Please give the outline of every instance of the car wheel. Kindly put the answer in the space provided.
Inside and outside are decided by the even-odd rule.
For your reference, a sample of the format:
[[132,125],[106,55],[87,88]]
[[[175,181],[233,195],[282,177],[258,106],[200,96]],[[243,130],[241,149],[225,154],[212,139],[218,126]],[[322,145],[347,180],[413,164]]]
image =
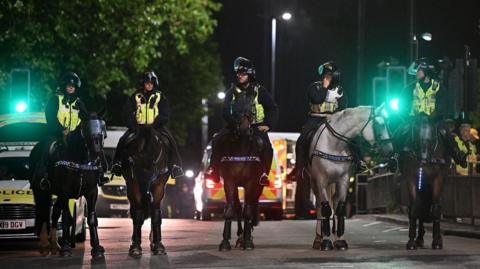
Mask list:
[[211,216],[209,211],[207,210],[202,210],[201,215],[201,220],[203,221],[207,221],[211,220]]

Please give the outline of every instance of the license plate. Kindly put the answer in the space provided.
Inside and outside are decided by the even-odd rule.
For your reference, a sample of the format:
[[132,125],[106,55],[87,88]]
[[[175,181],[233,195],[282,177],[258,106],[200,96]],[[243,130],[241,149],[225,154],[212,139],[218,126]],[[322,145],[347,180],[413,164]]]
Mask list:
[[0,220],[0,230],[17,230],[26,229],[26,221],[24,220]]
[[129,204],[110,204],[110,209],[117,210],[129,210],[130,208]]

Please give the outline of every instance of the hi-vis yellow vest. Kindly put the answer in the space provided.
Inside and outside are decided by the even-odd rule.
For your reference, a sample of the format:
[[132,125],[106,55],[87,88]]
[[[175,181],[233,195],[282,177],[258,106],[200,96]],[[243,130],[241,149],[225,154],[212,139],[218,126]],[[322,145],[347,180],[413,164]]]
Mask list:
[[79,112],[80,112],[76,105],[78,99],[71,103],[67,102],[63,103],[64,97],[63,95],[59,95],[58,98],[58,105],[59,105],[57,113],[57,118],[61,125],[68,130],[71,131],[75,130],[78,125],[80,124],[81,120],[79,116]]
[[[468,174],[468,166],[471,166],[475,171],[477,160],[477,151],[476,147],[471,141],[465,142],[458,137],[460,136],[455,136],[455,140],[458,146],[458,149],[463,152],[467,154],[467,167],[465,168],[457,164],[456,166],[456,170],[457,174],[465,176],[469,175]],[[468,147],[467,148],[466,143],[468,143]]]
[[161,92],[157,92],[151,95],[147,101],[145,96],[141,93],[137,93],[135,96],[136,104],[137,108],[136,113],[136,120],[138,124],[142,124],[149,125],[153,124],[155,120],[159,113],[158,108],[158,104],[161,98]]
[[438,82],[434,80],[431,81],[431,86],[425,91],[422,89],[419,82],[417,82],[414,91],[413,96],[412,111],[411,115],[416,115],[422,113],[424,113],[429,116],[435,111],[436,95],[440,88],[440,86]]
[[[329,102],[325,100],[325,101],[319,104],[316,104],[310,103],[310,112],[313,113],[323,113],[327,112],[331,113],[335,112],[338,108],[338,101],[339,100],[335,99],[335,102]],[[320,90],[324,90],[323,87]],[[328,94],[328,89],[327,91],[327,96]],[[316,89],[319,90],[318,88]]]
[[[258,101],[258,86],[255,86],[254,90],[255,94],[255,103],[252,109],[252,112],[255,116],[253,124],[258,124],[263,122],[265,117],[264,111],[264,107]],[[239,94],[242,92],[237,86],[235,89],[237,94]],[[236,95],[234,94],[232,99],[232,103],[234,102],[235,98]]]

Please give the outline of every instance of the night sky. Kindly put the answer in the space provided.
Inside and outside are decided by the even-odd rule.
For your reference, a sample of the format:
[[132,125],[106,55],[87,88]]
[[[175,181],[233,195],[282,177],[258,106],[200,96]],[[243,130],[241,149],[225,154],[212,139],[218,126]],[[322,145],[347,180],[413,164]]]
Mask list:
[[[316,0],[244,0],[242,1],[222,1],[224,7],[217,16],[218,26],[215,36],[220,48],[226,87],[233,81],[232,61],[238,56],[250,58],[255,63],[258,81],[270,89],[270,54],[271,34],[270,25],[272,16],[280,16],[286,9],[293,14],[293,19],[287,22],[279,20],[277,26],[276,100],[280,108],[280,121],[274,130],[281,131],[299,131],[307,112],[306,88],[318,78],[316,70],[319,64],[333,59],[342,69],[342,84],[345,90],[349,92],[349,105],[369,104],[372,78],[376,73],[376,64],[393,56],[403,65],[408,65],[409,49],[409,0],[366,0],[365,13],[365,26],[364,75],[362,81],[360,96],[356,97],[357,47],[357,31],[358,11],[357,1],[347,0],[326,1]],[[427,44],[420,43],[420,55],[435,58],[446,56],[452,59],[462,57],[464,44],[472,45],[472,57],[478,57],[480,44],[477,26],[480,15],[480,1],[422,0],[416,2],[415,23],[416,33],[429,32],[433,33],[433,41]],[[213,117],[212,129],[220,128],[219,118]]]

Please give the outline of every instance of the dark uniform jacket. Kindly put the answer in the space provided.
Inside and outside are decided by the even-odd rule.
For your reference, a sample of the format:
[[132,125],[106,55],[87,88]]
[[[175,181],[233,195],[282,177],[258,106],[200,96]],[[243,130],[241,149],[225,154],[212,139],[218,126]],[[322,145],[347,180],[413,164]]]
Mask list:
[[255,96],[255,87],[259,88],[258,89],[258,103],[262,105],[264,109],[264,113],[265,117],[263,123],[255,124],[256,125],[267,125],[271,130],[276,123],[278,116],[278,107],[272,97],[270,93],[262,86],[256,83],[250,83],[248,87],[245,89],[239,86],[233,85],[226,91],[225,96],[223,110],[223,116],[229,127],[233,126],[235,121],[231,112],[231,106],[234,94],[236,94],[235,88],[238,87],[241,91],[246,91],[248,95]]
[[[309,104],[321,104],[326,101],[325,100],[327,95],[327,90],[329,89],[324,88],[321,81],[316,81],[310,85],[307,91],[308,100]],[[336,111],[342,110],[343,109],[347,107],[348,100],[346,92],[344,91],[342,97],[338,99],[338,107]],[[329,112],[324,112],[327,113]]]

